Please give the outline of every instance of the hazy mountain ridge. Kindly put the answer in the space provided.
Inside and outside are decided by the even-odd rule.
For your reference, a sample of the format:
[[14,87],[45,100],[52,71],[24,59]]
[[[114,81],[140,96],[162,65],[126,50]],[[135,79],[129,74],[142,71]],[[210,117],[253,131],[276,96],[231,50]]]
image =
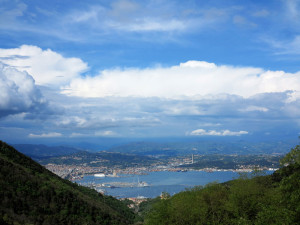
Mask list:
[[189,154],[252,154],[285,154],[295,145],[295,141],[275,142],[258,142],[236,141],[232,142],[220,141],[207,141],[203,141],[195,142],[167,142],[163,143],[155,142],[135,142],[110,148],[109,151],[116,152],[125,152],[134,154],[151,155],[163,155],[167,156]]
[[60,156],[73,154],[81,151],[87,151],[93,153],[99,153],[100,148],[102,153],[106,152],[115,153],[122,153],[147,156],[172,156],[190,154],[237,154],[241,155],[254,154],[286,154],[297,142],[294,140],[261,142],[242,141],[206,140],[195,141],[195,140],[186,141],[182,140],[176,141],[160,140],[162,141],[147,141],[131,142],[123,144],[113,145],[115,146],[107,147],[104,151],[103,146],[99,145],[98,152],[96,145],[90,150],[88,146],[84,147],[82,146],[78,147],[76,144],[72,147],[63,145],[57,146],[51,146],[36,144],[12,144],[16,149],[24,154],[33,158],[43,158]]
[[38,144],[37,145],[33,144],[12,144],[12,146],[20,152],[24,154],[33,158],[40,157],[49,157],[65,155],[72,154],[76,152],[82,151],[82,149],[78,148],[62,146],[50,146]]

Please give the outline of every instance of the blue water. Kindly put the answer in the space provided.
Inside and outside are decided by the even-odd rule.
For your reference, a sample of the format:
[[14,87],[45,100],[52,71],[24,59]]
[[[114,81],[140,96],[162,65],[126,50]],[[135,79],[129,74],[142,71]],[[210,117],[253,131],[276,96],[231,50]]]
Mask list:
[[149,198],[153,198],[159,196],[163,192],[167,192],[172,195],[181,191],[183,191],[187,188],[190,188],[199,185],[205,185],[211,182],[217,181],[218,182],[223,182],[238,178],[238,173],[230,171],[225,171],[209,172],[199,171],[177,172],[159,171],[161,172],[151,172],[147,175],[122,175],[119,177],[113,177],[97,178],[93,176],[86,176],[81,180],[76,183],[89,183],[93,182],[97,184],[98,183],[120,182],[137,183],[139,179],[139,181],[147,182],[150,186],[148,187],[131,187],[109,188],[101,188],[106,191],[106,195],[111,195],[118,198],[132,197],[143,196]]

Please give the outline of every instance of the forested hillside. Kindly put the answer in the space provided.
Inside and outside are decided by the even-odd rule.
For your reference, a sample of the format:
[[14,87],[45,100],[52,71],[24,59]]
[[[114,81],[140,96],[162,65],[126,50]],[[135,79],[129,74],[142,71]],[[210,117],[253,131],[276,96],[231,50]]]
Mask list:
[[281,160],[281,169],[268,176],[262,176],[258,173],[254,173],[250,175],[243,175],[238,179],[222,184],[215,183],[206,185],[205,187],[198,187],[182,192],[171,197],[166,193],[162,199],[158,198],[149,202],[153,206],[149,207],[145,202],[142,208],[148,211],[141,214],[145,216],[145,224],[150,225],[170,224],[174,225],[217,224],[294,224],[300,224],[300,146],[298,145]]
[[13,148],[5,143],[0,141],[0,197],[1,201],[0,206],[0,224],[90,224],[133,224],[134,214],[124,203],[112,197],[102,195],[91,189],[79,186],[66,180],[60,178],[26,156],[20,153]]
[[163,194],[162,198],[158,197],[142,203],[139,207],[139,215],[135,215],[123,202],[111,197],[102,195],[91,189],[79,186],[61,178],[53,174],[40,165],[3,142],[0,142],[0,224],[132,224],[142,218],[137,224],[156,225],[170,224],[174,225],[217,224],[300,224],[300,145],[297,146],[281,160],[281,168],[271,175],[265,176],[258,171],[251,174],[241,174],[240,178],[232,181],[220,184],[216,183],[209,184],[203,187],[199,186],[171,196],[167,193]]

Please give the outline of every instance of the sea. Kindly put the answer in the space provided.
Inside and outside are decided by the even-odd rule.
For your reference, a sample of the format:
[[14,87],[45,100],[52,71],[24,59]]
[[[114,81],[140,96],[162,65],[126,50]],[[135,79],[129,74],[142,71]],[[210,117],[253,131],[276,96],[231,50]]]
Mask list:
[[[172,195],[190,188],[201,185],[203,186],[212,182],[218,182],[220,183],[235,179],[239,177],[239,173],[232,171],[216,171],[212,172],[200,171],[175,172],[165,171],[160,171],[158,172],[150,172],[145,175],[136,175],[120,174],[116,177],[107,176],[102,178],[96,177],[93,175],[85,175],[82,180],[77,180],[76,183],[86,186],[96,186],[98,191],[104,192],[104,194],[113,196],[117,198],[143,197],[148,198],[154,198],[158,196],[163,192],[166,192]],[[133,184],[124,187],[120,187],[119,183]],[[145,184],[143,185],[137,185],[139,184]]]

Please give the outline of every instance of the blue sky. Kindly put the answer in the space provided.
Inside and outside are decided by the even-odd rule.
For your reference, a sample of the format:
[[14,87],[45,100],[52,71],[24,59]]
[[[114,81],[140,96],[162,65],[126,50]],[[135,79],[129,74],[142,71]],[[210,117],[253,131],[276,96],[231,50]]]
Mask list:
[[137,138],[200,137],[223,137],[254,138],[258,137],[297,138],[300,130],[300,0],[249,1],[205,1],[148,0],[143,1],[125,0],[48,1],[26,0],[0,0],[0,136],[2,140],[10,142],[57,143],[96,140],[107,138]]

